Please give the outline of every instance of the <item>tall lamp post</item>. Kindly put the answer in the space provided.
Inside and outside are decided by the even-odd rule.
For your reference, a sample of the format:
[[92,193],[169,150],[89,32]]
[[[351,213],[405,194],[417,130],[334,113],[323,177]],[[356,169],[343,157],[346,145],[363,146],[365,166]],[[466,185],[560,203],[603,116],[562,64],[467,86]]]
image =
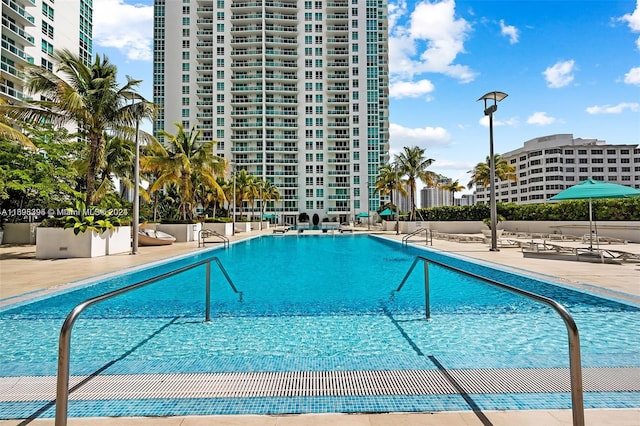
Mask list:
[[232,236],[235,236],[235,226],[236,204],[236,200],[237,196],[236,191],[235,167],[235,162],[230,162],[230,166],[232,167],[231,172],[231,177],[233,181],[233,191],[232,196],[233,200],[232,227]]
[[[490,177],[490,211],[491,233],[491,242],[490,251],[499,251],[497,244],[497,213],[495,187],[495,163],[493,137],[493,113],[497,111],[497,103],[501,101],[508,96],[506,93],[497,91],[487,93],[478,99],[477,101],[484,100],[484,115],[489,117],[490,143],[489,161]],[[488,101],[493,101],[493,103],[488,104]]]
[[370,215],[371,211],[370,206],[370,185],[368,181],[367,184],[367,228],[369,232],[370,230]]
[[132,219],[133,223],[132,248],[131,255],[138,255],[139,239],[139,209],[140,205],[139,194],[139,188],[140,182],[139,173],[140,151],[138,136],[139,132],[140,115],[136,113],[135,140],[135,152],[134,175],[134,184],[133,207],[133,215]]

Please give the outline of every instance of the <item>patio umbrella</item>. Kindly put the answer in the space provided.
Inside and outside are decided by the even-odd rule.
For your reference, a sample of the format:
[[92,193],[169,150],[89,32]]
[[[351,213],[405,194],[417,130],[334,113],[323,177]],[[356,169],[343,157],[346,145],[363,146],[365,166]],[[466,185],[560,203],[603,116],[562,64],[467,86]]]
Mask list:
[[369,214],[366,212],[361,212],[356,215],[357,218],[364,218],[369,217]]
[[378,214],[381,216],[389,216],[394,214],[395,213],[388,208],[387,208]]
[[593,220],[592,203],[592,199],[622,198],[640,196],[640,190],[627,186],[593,180],[591,178],[572,186],[562,191],[549,199],[553,201],[588,199],[589,201],[590,243],[590,249],[592,249],[593,235],[592,226]]
[[273,214],[265,213],[264,215],[263,213],[263,218],[266,219],[273,219],[277,218],[277,215]]

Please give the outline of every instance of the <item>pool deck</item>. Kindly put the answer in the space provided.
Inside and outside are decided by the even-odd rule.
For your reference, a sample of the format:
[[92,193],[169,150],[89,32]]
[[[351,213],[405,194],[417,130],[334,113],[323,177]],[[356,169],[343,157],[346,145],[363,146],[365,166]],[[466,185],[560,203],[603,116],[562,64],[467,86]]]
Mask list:
[[[485,411],[478,413],[471,411],[424,413],[354,414],[315,414],[272,416],[242,415],[157,417],[153,418],[83,418],[69,419],[68,425],[93,424],[97,426],[110,425],[171,425],[190,426],[214,424],[219,425],[343,425],[348,426],[381,425],[506,425],[534,425],[563,426],[572,424],[571,410],[511,410],[507,411]],[[0,245],[0,304],[12,303],[49,289],[53,290],[68,283],[199,250],[197,242],[154,247],[141,247],[137,256],[126,254],[86,259],[35,260],[35,245],[18,246]],[[525,258],[519,248],[503,247],[497,252],[489,252],[487,244],[434,239],[431,248],[475,259],[500,267],[527,273],[586,291],[640,304],[640,262],[625,262],[620,265],[531,258]],[[640,408],[632,409],[586,409],[585,416],[587,425],[640,425]],[[272,235],[272,229],[238,234],[229,238],[236,241],[262,234]],[[628,244],[620,250],[640,253],[640,244]],[[53,419],[37,419],[28,423],[35,425],[53,424]],[[399,240],[404,236],[389,232],[375,232]],[[27,424],[14,420],[0,420],[0,425]],[[367,229],[357,228],[355,233],[364,233]],[[425,246],[416,239],[414,244]]]

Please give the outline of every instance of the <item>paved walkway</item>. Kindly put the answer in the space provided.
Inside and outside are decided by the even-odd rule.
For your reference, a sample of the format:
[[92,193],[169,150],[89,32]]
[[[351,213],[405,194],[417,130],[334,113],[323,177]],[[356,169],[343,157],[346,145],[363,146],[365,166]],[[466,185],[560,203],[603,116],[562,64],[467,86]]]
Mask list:
[[[68,425],[82,425],[90,423],[97,426],[108,425],[173,425],[190,426],[214,424],[219,425],[336,425],[340,426],[389,425],[532,425],[567,426],[572,424],[571,410],[528,410],[524,411],[509,411],[369,414],[335,414],[272,416],[197,416],[158,418],[128,418],[70,419]],[[196,243],[180,243],[169,246],[159,247],[141,247],[138,255],[134,256],[127,254],[88,259],[36,260],[34,246],[0,246],[0,306],[32,296],[33,292],[50,291],[68,283],[158,260],[199,250]],[[498,252],[490,252],[487,245],[482,243],[465,243],[435,239],[432,248],[472,258],[499,266],[527,272],[543,278],[640,304],[640,263],[628,262],[617,265],[524,258],[520,250],[515,248],[503,248]],[[585,410],[586,425],[617,425],[640,426],[640,408],[633,409]],[[233,241],[261,234],[256,231],[230,237]],[[38,419],[29,423],[35,425],[54,424],[52,419]],[[0,421],[0,425],[19,425],[20,421]],[[392,233],[382,233],[393,240],[402,238]]]

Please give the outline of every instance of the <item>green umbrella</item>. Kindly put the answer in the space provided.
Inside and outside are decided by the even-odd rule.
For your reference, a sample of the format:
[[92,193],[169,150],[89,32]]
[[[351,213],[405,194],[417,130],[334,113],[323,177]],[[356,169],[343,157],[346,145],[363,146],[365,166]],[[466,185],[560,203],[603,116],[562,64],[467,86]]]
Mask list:
[[357,218],[364,218],[369,217],[369,214],[366,212],[361,212],[356,215]]
[[592,237],[593,233],[592,228],[593,217],[592,210],[592,199],[621,198],[640,196],[640,190],[626,186],[594,180],[590,178],[586,180],[570,187],[562,191],[556,195],[550,198],[550,201],[589,199],[590,242],[590,249],[592,249]]
[[395,213],[388,208],[379,213],[380,216],[389,216],[394,214]]

